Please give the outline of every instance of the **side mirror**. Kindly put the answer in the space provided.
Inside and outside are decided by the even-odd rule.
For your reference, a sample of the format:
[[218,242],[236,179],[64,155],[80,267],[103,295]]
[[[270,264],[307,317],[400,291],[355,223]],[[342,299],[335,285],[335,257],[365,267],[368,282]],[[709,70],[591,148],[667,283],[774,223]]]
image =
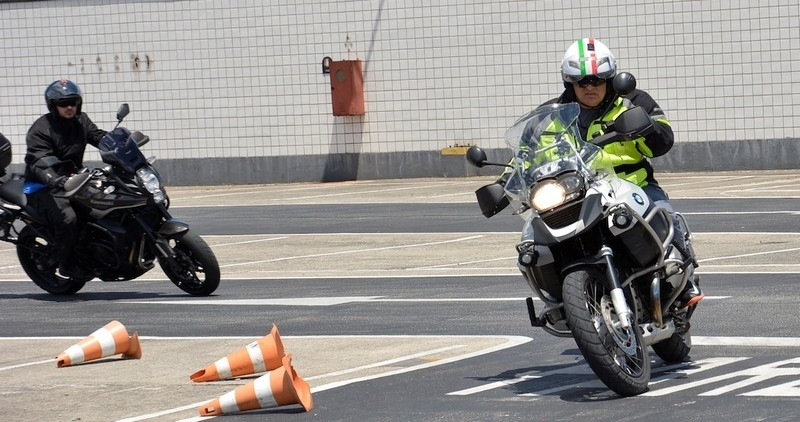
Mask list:
[[466,158],[469,163],[474,166],[480,168],[484,167],[487,163],[487,156],[484,150],[477,146],[471,146],[468,150],[466,154]]
[[633,139],[640,136],[644,136],[652,132],[654,123],[643,107],[638,106],[630,109],[626,110],[617,117],[614,122],[614,130],[628,140]]
[[624,96],[629,94],[635,90],[636,86],[636,80],[634,76],[630,73],[626,72],[621,72],[615,76],[612,83],[614,91],[620,96]]
[[129,114],[130,108],[129,110],[129,105],[126,103],[122,103],[117,112],[116,119],[117,117],[118,122],[120,122]]

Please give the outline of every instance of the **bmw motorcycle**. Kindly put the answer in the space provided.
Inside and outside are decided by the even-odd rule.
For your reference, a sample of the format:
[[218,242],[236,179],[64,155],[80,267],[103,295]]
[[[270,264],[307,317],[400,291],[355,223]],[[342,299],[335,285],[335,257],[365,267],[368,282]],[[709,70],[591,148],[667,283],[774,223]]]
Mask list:
[[[525,298],[531,325],[556,336],[573,338],[587,363],[602,382],[619,395],[632,396],[647,392],[651,370],[648,346],[666,362],[683,361],[691,349],[690,318],[695,306],[685,308],[676,302],[697,265],[692,245],[692,235],[684,217],[652,202],[640,187],[616,176],[613,168],[604,158],[602,147],[610,143],[635,139],[652,129],[653,122],[643,109],[635,107],[625,111],[613,122],[609,123],[604,135],[585,143],[578,128],[579,105],[574,103],[542,106],[520,118],[504,135],[514,155],[509,164],[490,163],[481,147],[473,146],[467,151],[467,161],[478,167],[489,165],[507,167],[505,181],[484,186],[475,192],[484,217],[491,217],[512,203],[525,222],[517,248],[519,269],[528,285],[544,305],[537,314],[532,297]],[[621,73],[613,82],[617,93],[631,92],[636,84],[631,74]],[[675,239],[676,219],[683,228],[683,239]]]
[[96,277],[104,281],[124,281],[136,279],[154,268],[157,263],[170,280],[180,289],[194,296],[207,296],[215,291],[220,281],[220,269],[214,254],[206,242],[185,223],[173,218],[168,211],[169,200],[158,172],[149,160],[143,156],[140,147],[149,142],[149,136],[119,126],[130,111],[128,104],[122,104],[117,113],[117,125],[100,140],[98,147],[104,167],[78,170],[65,183],[62,195],[69,198],[79,217],[79,232],[75,246],[76,264],[88,274],[82,279],[62,276],[57,271],[55,244],[59,241],[53,231],[27,202],[23,187],[25,181],[22,175],[16,174],[0,186],[0,240],[14,244],[22,268],[37,286],[53,295],[71,295],[82,289],[86,283]]

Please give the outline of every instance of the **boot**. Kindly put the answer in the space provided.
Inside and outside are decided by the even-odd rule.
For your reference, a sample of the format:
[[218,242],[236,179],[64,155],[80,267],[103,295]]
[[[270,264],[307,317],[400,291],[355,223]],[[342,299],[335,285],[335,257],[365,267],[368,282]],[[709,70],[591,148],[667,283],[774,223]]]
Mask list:
[[689,279],[681,295],[678,300],[679,304],[678,308],[690,307],[695,305],[705,297],[701,290],[699,283],[699,275],[694,274]]

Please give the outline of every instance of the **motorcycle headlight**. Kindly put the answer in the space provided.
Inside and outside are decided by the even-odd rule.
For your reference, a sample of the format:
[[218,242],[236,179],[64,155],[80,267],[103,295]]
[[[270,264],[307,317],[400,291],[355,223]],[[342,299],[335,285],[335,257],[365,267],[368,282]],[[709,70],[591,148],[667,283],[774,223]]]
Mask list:
[[548,179],[540,182],[533,186],[530,191],[531,205],[536,211],[540,213],[548,211],[579,198],[583,195],[584,180],[580,176],[575,173],[569,173],[554,179]]
[[142,167],[136,172],[140,185],[152,195],[155,202],[160,203],[166,199],[166,196],[162,188],[161,182],[157,174],[149,167]]

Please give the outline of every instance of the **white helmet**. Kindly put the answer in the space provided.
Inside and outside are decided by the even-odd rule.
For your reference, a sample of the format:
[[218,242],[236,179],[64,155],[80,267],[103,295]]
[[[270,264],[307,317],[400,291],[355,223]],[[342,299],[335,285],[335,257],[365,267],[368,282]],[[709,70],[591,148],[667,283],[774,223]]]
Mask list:
[[605,44],[593,38],[583,38],[573,43],[567,50],[562,60],[561,67],[562,79],[568,83],[574,83],[582,79],[587,76],[595,76],[601,79],[612,79],[616,74],[617,67],[614,56]]

